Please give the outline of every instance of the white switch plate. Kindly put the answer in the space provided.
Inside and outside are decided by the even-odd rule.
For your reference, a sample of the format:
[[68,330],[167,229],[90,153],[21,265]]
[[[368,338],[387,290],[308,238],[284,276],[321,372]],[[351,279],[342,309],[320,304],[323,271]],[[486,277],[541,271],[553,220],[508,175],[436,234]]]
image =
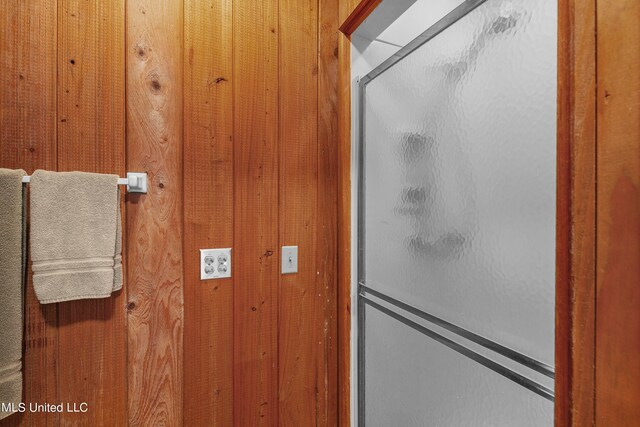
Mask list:
[[227,278],[231,277],[231,248],[221,248],[217,249],[200,249],[201,261],[201,280],[217,279],[222,278]]
[[282,246],[282,274],[289,274],[298,272],[298,246]]

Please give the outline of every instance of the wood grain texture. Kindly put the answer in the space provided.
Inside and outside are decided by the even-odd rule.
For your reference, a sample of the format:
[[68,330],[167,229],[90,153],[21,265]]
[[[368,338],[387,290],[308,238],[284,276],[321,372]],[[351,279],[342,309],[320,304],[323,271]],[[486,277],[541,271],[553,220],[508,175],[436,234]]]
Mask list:
[[[0,20],[0,168],[21,168],[30,173],[39,168],[53,170],[57,168],[56,149],[56,73],[57,5],[53,2],[36,2],[18,1],[4,5]],[[57,386],[57,353],[58,343],[57,322],[57,304],[40,306],[33,290],[30,264],[26,290],[23,368],[24,375],[23,395],[24,401],[53,402],[58,401]],[[0,421],[1,426],[27,425],[34,426],[53,426],[58,424],[58,413],[25,413],[13,415]]]
[[30,173],[36,169],[45,167],[56,169],[56,134],[55,125],[56,103],[56,23],[57,9],[55,4],[43,4],[36,2],[12,2],[4,6],[1,14],[0,61],[1,70],[0,77],[0,157],[3,167],[21,168]]
[[[350,426],[351,422],[351,276],[351,101],[351,63],[350,42],[347,36],[341,34],[339,38],[338,55],[338,134],[339,138],[338,149],[338,259],[338,293],[337,297],[338,313],[338,337],[339,419],[339,426]],[[343,22],[354,9],[357,0],[339,0],[339,22]]]
[[[57,2],[13,2],[1,14],[0,167],[96,171],[123,175],[128,171],[146,171],[151,179],[148,195],[126,194],[125,288],[113,298],[41,306],[28,286],[25,340],[25,402],[88,401],[89,414],[23,414],[4,419],[0,425],[336,425],[338,414],[337,217],[338,143],[338,67],[339,43],[338,0],[266,0],[262,2],[219,0],[140,0],[100,2],[61,0]],[[198,248],[233,247],[234,279],[200,282]],[[280,245],[289,243],[300,246],[300,273],[280,279]]]
[[319,0],[318,21],[318,185],[317,243],[318,295],[320,303],[316,318],[317,342],[315,351],[317,355],[317,378],[318,386],[316,426],[338,426],[338,361],[337,318],[337,250],[338,148],[339,141],[338,124],[338,76],[339,0]]
[[556,286],[556,346],[555,417],[557,426],[591,426],[594,422],[595,343],[596,189],[596,89],[595,0],[586,1],[562,0],[559,4],[558,39],[558,118],[557,189]]
[[234,289],[234,426],[278,425],[278,407],[277,338],[279,253],[278,238],[278,0],[264,0],[258,3],[247,0],[233,1],[234,140],[234,245],[233,264]]
[[[63,0],[58,3],[58,110],[58,171],[80,171],[125,175],[124,94],[125,90],[124,45],[124,1],[100,2],[84,2],[76,0]],[[111,297],[103,299],[72,301],[58,304],[58,398],[60,402],[87,402],[90,409],[87,413],[61,413],[59,423],[64,424],[83,423],[93,425],[123,426],[127,424],[126,401],[126,334],[125,291],[119,291]]]
[[280,96],[279,129],[280,135],[279,194],[280,246],[293,245],[298,246],[298,273],[280,275],[278,332],[279,408],[278,424],[282,426],[316,425],[317,407],[317,393],[323,392],[317,378],[317,335],[318,311],[323,312],[324,305],[317,288],[316,249],[317,223],[318,163],[317,118],[318,111],[317,90],[318,61],[317,52],[317,0],[279,0],[279,26],[280,30],[279,47]]
[[637,358],[640,350],[640,87],[640,3],[635,0],[610,1],[600,0],[597,9],[597,76],[598,146],[597,195],[598,199],[597,240],[598,266],[597,270],[596,353],[596,424],[602,426],[635,426],[640,418],[640,365]]
[[183,418],[183,377],[183,308],[182,211],[183,190],[182,181],[182,123],[183,105],[182,100],[183,80],[182,76],[183,4],[180,0],[132,0],[127,2],[127,43],[126,54],[127,76],[127,149],[128,170],[145,171],[149,174],[149,190],[147,195],[127,194],[128,246],[129,265],[128,272],[128,408],[130,425],[181,425]]
[[185,29],[184,146],[184,253],[185,285],[184,366],[188,367],[184,372],[184,426],[231,426],[233,422],[233,278],[200,282],[200,248],[233,248],[233,199],[233,135],[232,0],[185,0]]
[[375,9],[381,2],[383,0],[360,0],[355,7],[351,6],[351,11],[347,17],[341,22],[340,31],[349,37],[358,27]]

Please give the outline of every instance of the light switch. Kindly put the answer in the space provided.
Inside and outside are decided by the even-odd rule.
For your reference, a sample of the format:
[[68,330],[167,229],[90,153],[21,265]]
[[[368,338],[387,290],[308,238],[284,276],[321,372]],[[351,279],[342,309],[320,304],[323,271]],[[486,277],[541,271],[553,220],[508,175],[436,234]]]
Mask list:
[[218,249],[200,249],[201,259],[201,280],[205,280],[231,277],[231,248],[222,248]]
[[298,272],[298,246],[282,246],[282,274],[289,274]]

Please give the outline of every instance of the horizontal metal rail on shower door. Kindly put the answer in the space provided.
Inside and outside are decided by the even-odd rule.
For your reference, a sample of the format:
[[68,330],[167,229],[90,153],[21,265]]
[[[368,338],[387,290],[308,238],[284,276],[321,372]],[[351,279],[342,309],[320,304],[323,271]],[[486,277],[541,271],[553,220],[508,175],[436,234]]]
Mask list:
[[492,360],[485,356],[469,348],[446,337],[423,325],[419,324],[396,312],[379,304],[362,293],[359,296],[362,304],[365,304],[375,309],[425,335],[481,365],[486,367],[510,380],[527,389],[550,401],[554,402],[554,394],[553,390],[515,371],[504,365]]
[[417,308],[413,306],[398,300],[366,286],[360,282],[359,287],[359,295],[367,300],[367,293],[398,308],[449,331],[464,338],[514,361],[530,369],[538,372],[552,379],[555,378],[554,368],[551,366],[480,335]]

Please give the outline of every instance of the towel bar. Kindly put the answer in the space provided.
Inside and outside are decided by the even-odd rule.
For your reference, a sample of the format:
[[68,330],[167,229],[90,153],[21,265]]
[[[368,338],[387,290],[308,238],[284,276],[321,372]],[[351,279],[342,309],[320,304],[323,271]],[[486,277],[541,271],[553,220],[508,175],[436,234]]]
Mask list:
[[[127,185],[127,191],[131,193],[147,193],[147,173],[142,173],[128,172],[126,178],[118,178],[118,185]],[[23,176],[22,182],[25,184],[30,182],[31,178],[30,176]]]

